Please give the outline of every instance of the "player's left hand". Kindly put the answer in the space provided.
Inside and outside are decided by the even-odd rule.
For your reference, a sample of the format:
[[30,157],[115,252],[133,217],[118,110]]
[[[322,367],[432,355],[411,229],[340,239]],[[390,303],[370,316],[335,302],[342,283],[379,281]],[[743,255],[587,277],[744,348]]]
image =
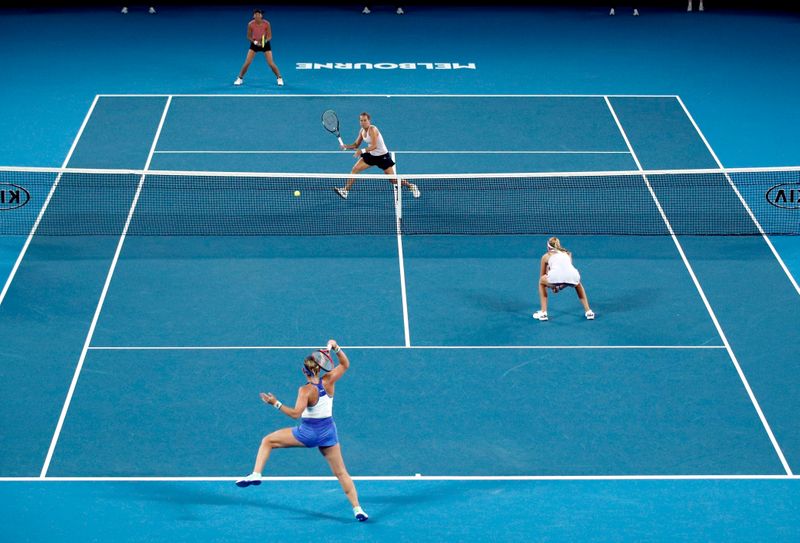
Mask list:
[[270,405],[274,405],[276,401],[276,400],[275,396],[271,393],[266,393],[266,394],[262,392],[263,393],[260,393],[261,400]]

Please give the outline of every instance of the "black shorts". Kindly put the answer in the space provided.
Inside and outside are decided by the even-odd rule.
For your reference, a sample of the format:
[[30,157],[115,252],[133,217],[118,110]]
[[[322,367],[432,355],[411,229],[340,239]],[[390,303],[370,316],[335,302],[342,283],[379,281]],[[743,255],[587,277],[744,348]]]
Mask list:
[[251,42],[250,45],[250,50],[254,51],[255,52],[262,52],[271,51],[271,46],[270,41],[266,41],[263,48],[262,46]]
[[383,170],[389,169],[395,165],[395,163],[391,157],[391,153],[386,153],[382,155],[376,156],[372,155],[368,153],[365,153],[360,156],[368,166],[376,166]]

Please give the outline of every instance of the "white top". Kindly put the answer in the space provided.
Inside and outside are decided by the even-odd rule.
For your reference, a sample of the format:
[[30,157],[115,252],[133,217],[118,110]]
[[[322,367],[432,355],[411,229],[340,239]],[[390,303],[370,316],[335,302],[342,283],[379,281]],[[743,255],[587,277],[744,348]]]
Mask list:
[[321,380],[320,382],[314,385],[318,388],[319,397],[317,403],[313,406],[307,406],[301,415],[302,418],[320,419],[332,417],[333,403],[333,398],[329,396],[325,390]]
[[571,256],[564,252],[556,251],[550,254],[548,261],[548,266],[547,279],[550,284],[565,284],[576,285],[580,283],[580,275],[578,271],[572,264]]
[[[375,127],[377,132],[378,132],[378,136],[375,149],[368,153],[374,156],[380,156],[389,152],[384,142],[382,135],[375,125],[371,125],[371,127]],[[361,135],[362,139],[366,142],[368,146],[371,146],[372,142],[369,134],[369,130],[361,129]]]

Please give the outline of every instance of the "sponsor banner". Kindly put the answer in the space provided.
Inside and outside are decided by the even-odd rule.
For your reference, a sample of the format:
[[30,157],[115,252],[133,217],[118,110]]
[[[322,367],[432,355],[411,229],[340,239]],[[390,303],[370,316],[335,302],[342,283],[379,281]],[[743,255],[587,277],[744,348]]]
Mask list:
[[775,185],[768,190],[765,196],[768,202],[774,206],[785,209],[800,209],[800,183],[784,183]]
[[381,62],[374,63],[360,62],[300,62],[296,63],[296,70],[477,70],[476,63],[472,62],[465,63],[455,62],[419,62],[403,63]]
[[6,211],[19,208],[27,204],[30,200],[30,193],[24,188],[14,184],[0,182],[0,211]]

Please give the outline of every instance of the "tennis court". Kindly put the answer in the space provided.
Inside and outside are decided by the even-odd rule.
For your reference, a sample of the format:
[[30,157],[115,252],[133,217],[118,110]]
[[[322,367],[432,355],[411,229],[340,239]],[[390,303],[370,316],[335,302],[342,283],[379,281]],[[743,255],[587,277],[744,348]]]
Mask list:
[[[697,536],[791,540],[797,533],[798,400],[794,340],[799,296],[790,237],[770,238],[758,229],[797,229],[798,214],[764,203],[765,186],[800,183],[795,167],[748,172],[725,169],[680,93],[509,93],[451,81],[452,93],[433,93],[391,81],[398,74],[387,71],[369,93],[289,91],[94,93],[60,169],[2,169],[3,183],[30,187],[24,214],[2,216],[6,278],[0,304],[4,342],[0,499],[13,522],[4,528],[13,539],[260,539],[303,540],[323,534],[357,540],[510,539],[514,533],[561,539],[693,539]],[[316,450],[274,451],[260,488],[237,489],[232,481],[248,472],[262,435],[293,422],[265,408],[257,393],[269,390],[288,402],[301,382],[300,360],[333,336],[354,364],[337,393],[336,419],[345,459],[371,521],[354,524],[341,490]],[[346,201],[333,192],[355,161],[320,124],[320,113],[335,109],[347,143],[355,138],[359,113],[368,110],[396,157],[398,172],[418,184],[422,197],[397,196],[381,175],[360,179]],[[588,322],[571,290],[550,297],[550,321],[536,322],[538,261],[551,234],[573,251],[597,319]],[[414,33],[436,23],[436,10],[418,15]],[[302,16],[300,8],[279,13],[284,20]],[[685,220],[687,205],[703,212]]]

